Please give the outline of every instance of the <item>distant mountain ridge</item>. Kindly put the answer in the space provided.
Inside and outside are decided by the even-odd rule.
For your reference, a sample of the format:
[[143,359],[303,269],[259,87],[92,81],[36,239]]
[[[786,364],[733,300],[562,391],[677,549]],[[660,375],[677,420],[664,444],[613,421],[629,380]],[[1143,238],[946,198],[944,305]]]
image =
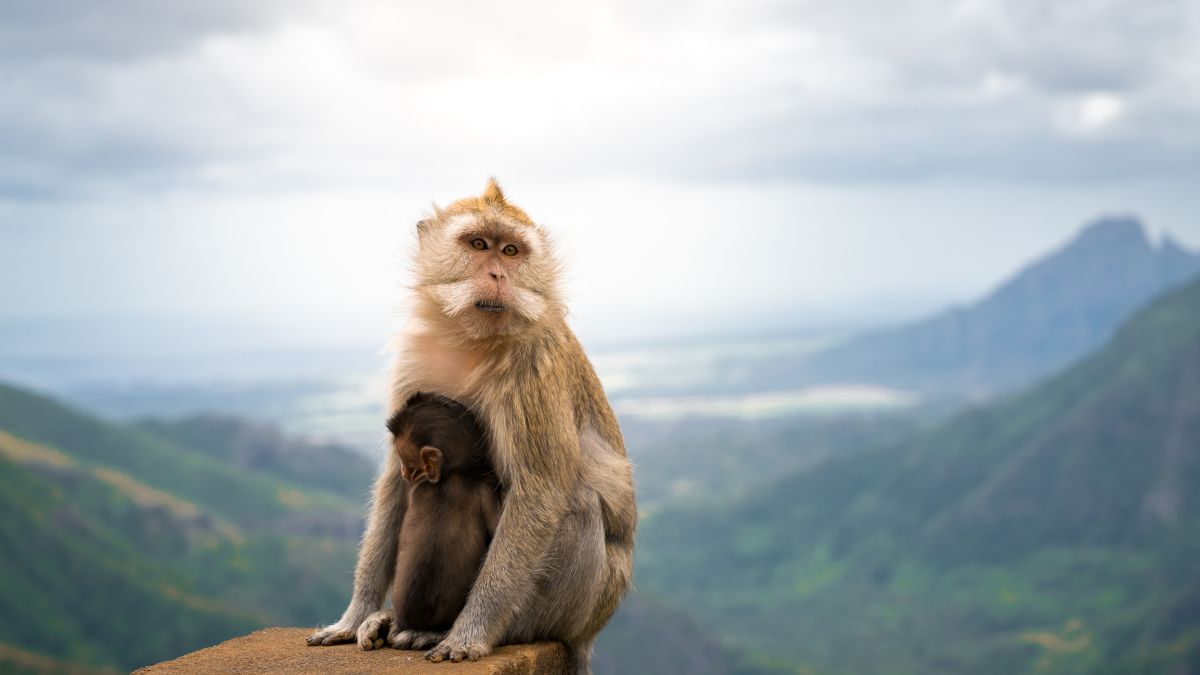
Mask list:
[[365,494],[368,486],[364,479],[374,475],[377,461],[338,444],[314,442],[285,436],[273,426],[227,415],[205,414],[169,420],[154,418],[140,420],[136,426],[234,467],[265,472],[308,488],[329,491],[354,498]]
[[727,504],[654,513],[641,525],[638,577],[641,588],[676,600],[701,622],[723,622],[726,639],[756,653],[773,653],[819,672],[959,673],[1200,673],[1200,283],[1199,279],[1164,296],[1126,322],[1101,350],[1020,394],[965,413],[888,448],[833,459]]
[[1140,220],[1130,216],[1112,216],[1094,221],[1063,247],[1030,264],[978,302],[902,326],[867,334],[791,363],[773,363],[758,374],[778,387],[837,382],[869,382],[914,389],[931,396],[948,395],[984,396],[1017,388],[1061,367],[1101,345],[1121,321],[1152,298],[1200,274],[1200,254],[1185,249],[1167,236],[1154,246]]

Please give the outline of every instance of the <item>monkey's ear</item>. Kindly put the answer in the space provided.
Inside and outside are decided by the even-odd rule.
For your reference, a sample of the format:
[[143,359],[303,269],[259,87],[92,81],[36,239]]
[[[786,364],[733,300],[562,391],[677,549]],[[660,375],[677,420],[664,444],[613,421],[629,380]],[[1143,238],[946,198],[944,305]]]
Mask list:
[[440,468],[442,463],[443,455],[441,450],[432,446],[423,446],[420,451],[420,459],[423,472],[427,480],[431,483],[436,483],[440,481]]
[[492,202],[501,205],[506,204],[506,199],[501,189],[497,183],[494,177],[490,177],[482,197],[483,201]]
[[426,234],[434,230],[445,221],[446,214],[435,202],[431,206],[433,211],[433,215],[427,218],[423,218],[416,223],[418,233],[422,235]]

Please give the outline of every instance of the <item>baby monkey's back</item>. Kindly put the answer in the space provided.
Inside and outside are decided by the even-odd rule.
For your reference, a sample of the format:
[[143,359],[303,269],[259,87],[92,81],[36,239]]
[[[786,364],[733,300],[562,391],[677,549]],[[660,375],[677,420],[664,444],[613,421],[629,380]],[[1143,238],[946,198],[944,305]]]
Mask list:
[[418,631],[431,633],[424,642],[449,629],[464,605],[498,522],[501,509],[501,489],[489,460],[487,437],[473,414],[461,404],[441,396],[419,392],[389,423],[407,485],[408,504],[400,535],[393,598],[396,619],[391,632]]

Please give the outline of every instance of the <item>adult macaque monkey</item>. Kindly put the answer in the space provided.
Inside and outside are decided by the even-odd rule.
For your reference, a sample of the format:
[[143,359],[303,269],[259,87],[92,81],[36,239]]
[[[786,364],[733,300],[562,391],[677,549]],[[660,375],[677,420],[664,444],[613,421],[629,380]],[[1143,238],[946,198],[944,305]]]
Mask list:
[[[463,403],[476,413],[492,438],[492,462],[507,492],[497,531],[467,602],[445,639],[425,655],[432,661],[478,659],[500,644],[555,638],[568,646],[575,672],[589,673],[591,646],[630,584],[637,513],[631,471],[618,424],[592,366],[567,323],[558,281],[560,267],[547,236],[521,209],[509,203],[493,179],[481,196],[462,199],[419,223],[414,310],[410,325],[395,338],[389,414],[393,417],[416,391],[433,391]],[[399,530],[406,505],[399,463],[391,452],[374,488],[368,525],[359,552],[352,601],[339,621],[307,638],[310,644],[375,643],[379,622],[363,622],[381,606],[393,575]]]

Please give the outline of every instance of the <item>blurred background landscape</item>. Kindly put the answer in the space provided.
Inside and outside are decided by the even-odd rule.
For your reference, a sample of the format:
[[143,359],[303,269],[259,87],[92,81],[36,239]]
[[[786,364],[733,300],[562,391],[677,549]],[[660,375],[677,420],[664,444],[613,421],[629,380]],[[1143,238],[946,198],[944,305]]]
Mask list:
[[557,238],[566,266],[572,320],[619,415],[634,465],[641,513],[634,590],[599,640],[597,673],[1200,673],[1200,135],[1200,3],[1097,2],[595,3],[582,8],[550,3],[226,2],[180,5],[124,0],[112,4],[8,2],[0,15],[0,589],[0,672],[81,673],[131,670],[270,625],[316,626],[336,620],[348,599],[368,488],[383,451],[384,342],[403,320],[414,224],[430,206],[480,191],[489,174]]

